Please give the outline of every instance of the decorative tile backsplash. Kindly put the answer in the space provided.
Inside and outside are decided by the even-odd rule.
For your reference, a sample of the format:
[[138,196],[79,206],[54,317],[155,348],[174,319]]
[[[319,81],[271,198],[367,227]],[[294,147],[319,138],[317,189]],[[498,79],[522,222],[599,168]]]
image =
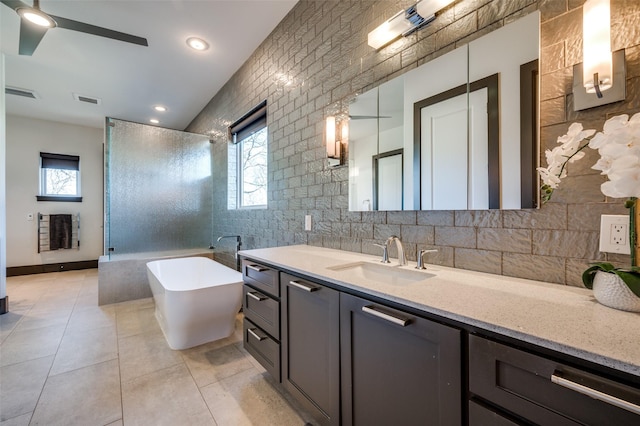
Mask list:
[[[612,0],[612,50],[626,48],[627,74],[627,100],[574,113],[572,103],[572,66],[582,61],[582,0],[458,0],[427,27],[376,52],[367,45],[367,33],[402,8],[410,6],[416,1],[313,1],[301,0],[233,77],[185,130],[211,135],[214,142],[214,235],[241,234],[246,249],[302,243],[379,255],[380,249],[372,245],[394,234],[402,238],[409,260],[415,260],[417,249],[437,247],[439,253],[429,254],[426,262],[486,272],[581,286],[580,276],[590,260],[603,259],[629,264],[628,256],[603,255],[597,251],[600,214],[628,214],[619,200],[607,200],[598,189],[604,178],[589,168],[596,159],[587,157],[574,165],[551,201],[538,210],[488,211],[348,212],[348,167],[327,169],[322,135],[325,111],[359,94],[533,11],[541,10],[541,88],[540,123],[541,152],[552,146],[574,120],[581,122],[588,128],[600,128],[608,116],[640,111],[640,6],[636,1]],[[270,152],[269,161],[269,206],[267,210],[227,211],[227,147],[225,123],[232,122],[267,98]],[[313,231],[304,231],[304,215],[312,215]],[[216,256],[230,265],[235,264],[230,252]]]

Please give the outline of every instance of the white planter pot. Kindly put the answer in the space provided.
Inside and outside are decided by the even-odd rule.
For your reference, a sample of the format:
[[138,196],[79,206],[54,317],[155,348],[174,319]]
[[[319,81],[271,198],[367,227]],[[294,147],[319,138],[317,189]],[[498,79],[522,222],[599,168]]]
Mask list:
[[594,296],[598,302],[606,306],[620,310],[634,312],[640,312],[640,298],[633,293],[618,275],[601,271],[597,271],[594,278],[593,285]]

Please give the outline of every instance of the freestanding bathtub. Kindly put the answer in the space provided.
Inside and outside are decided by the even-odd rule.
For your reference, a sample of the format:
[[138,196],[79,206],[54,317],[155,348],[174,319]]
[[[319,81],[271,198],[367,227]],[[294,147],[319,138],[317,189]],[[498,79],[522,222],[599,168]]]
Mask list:
[[234,330],[236,316],[241,306],[242,296],[242,274],[210,259],[202,257],[187,257],[153,261],[147,264],[147,275],[155,303],[155,315],[170,347],[177,350],[188,348],[230,336]]

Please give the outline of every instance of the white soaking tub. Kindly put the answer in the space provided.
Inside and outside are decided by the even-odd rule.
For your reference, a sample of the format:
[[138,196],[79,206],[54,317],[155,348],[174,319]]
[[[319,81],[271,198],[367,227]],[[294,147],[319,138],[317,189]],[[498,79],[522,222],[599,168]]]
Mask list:
[[242,296],[242,274],[210,259],[202,257],[187,257],[153,261],[147,264],[147,275],[155,303],[155,315],[170,347],[177,350],[188,348],[230,336],[234,330],[236,316],[241,306]]

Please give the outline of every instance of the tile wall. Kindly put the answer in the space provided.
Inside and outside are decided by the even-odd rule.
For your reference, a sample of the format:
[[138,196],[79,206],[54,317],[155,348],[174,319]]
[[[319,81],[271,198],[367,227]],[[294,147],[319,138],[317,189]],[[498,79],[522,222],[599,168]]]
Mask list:
[[[587,127],[600,128],[608,115],[640,112],[640,6],[636,0],[612,0],[613,50],[626,48],[627,74],[627,100],[577,113],[572,111],[572,66],[581,61],[582,0],[457,0],[431,26],[376,52],[366,44],[368,32],[401,9],[415,3],[411,0],[379,1],[362,0],[318,1],[301,0],[233,77],[185,130],[210,134],[214,142],[214,234],[242,234],[245,249],[294,244],[307,244],[375,254],[380,250],[372,245],[394,234],[401,236],[411,260],[419,248],[437,247],[440,251],[427,262],[467,269],[580,286],[580,275],[590,260],[607,258],[597,250],[600,214],[627,214],[620,200],[607,200],[598,189],[604,178],[588,167],[596,161],[593,154],[571,167],[569,175],[551,201],[538,210],[501,211],[348,212],[348,168],[330,169],[326,167],[322,133],[324,117],[359,94],[533,11],[541,11],[541,150],[554,146],[557,137],[565,133],[572,122],[581,121]],[[265,98],[268,102],[268,122],[270,138],[269,173],[269,206],[267,210],[233,211],[226,210],[227,126]],[[304,215],[313,215],[313,231],[303,231]],[[629,256],[608,256],[609,260],[628,264]],[[221,253],[218,257],[233,266],[232,258]]]

